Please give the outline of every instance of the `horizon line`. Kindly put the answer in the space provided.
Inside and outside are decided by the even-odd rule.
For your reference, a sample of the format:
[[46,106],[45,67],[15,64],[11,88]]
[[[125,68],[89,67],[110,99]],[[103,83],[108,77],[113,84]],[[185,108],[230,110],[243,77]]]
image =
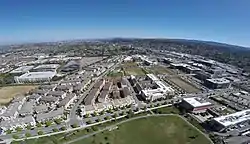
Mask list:
[[58,40],[42,41],[36,40],[32,42],[33,41],[27,42],[11,42],[8,44],[0,44],[1,47],[17,45],[33,44],[44,43],[55,43],[64,41],[68,41],[83,40],[100,40],[117,39],[154,39],[171,40],[190,40],[204,42],[212,42],[220,44],[224,44],[226,45],[239,47],[246,48],[250,48],[250,46],[245,46],[238,44],[231,44],[226,42],[222,42],[214,40],[206,40],[200,39],[184,38],[175,38],[159,37],[124,37],[120,36],[122,37],[113,37],[97,38],[78,38],[66,39]]

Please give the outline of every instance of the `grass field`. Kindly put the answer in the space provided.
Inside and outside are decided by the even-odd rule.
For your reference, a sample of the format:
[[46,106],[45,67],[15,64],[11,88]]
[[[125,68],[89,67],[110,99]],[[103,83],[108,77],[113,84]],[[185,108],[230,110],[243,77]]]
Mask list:
[[9,87],[4,87],[0,88],[0,105],[2,104],[6,104],[10,102],[12,98],[18,94],[25,94],[25,93],[30,91],[32,89],[36,88],[36,86],[7,86]]
[[[194,144],[209,144],[209,140],[206,139],[203,135],[193,128],[180,118],[175,116],[163,116],[161,117],[152,117],[144,118],[136,120],[119,125],[118,125],[117,129],[109,130],[100,133],[85,139],[75,142],[75,144],[150,144],[154,143],[161,144],[169,143],[174,144],[181,144],[185,143]],[[64,143],[67,141],[73,140],[77,138],[87,134],[91,134],[94,130],[93,126],[92,128],[88,128],[73,132],[70,132],[70,135],[65,133],[47,137],[43,137],[38,139],[25,140],[25,142],[12,142],[12,144],[19,144],[23,143],[28,144],[45,144],[43,143],[54,144]],[[157,110],[163,113],[173,113],[177,114],[180,112],[174,107],[165,107]],[[114,122],[110,122],[94,127],[101,129],[107,126],[114,124]]]
[[176,84],[178,86],[182,89],[188,93],[195,93],[200,92],[200,90],[188,82],[187,82],[179,77],[170,77],[169,80]]
[[152,66],[152,67],[147,69],[148,72],[153,73],[157,75],[158,74],[166,74],[173,75],[174,73],[172,70],[162,66]]
[[106,75],[109,77],[122,77],[123,76],[123,72],[114,71],[109,73]]
[[155,117],[145,118],[129,122],[118,126],[118,128],[114,130],[104,132],[91,137],[74,143],[75,144],[132,144],[183,144],[187,143],[192,144],[210,144],[209,140],[204,137],[203,135],[193,128],[180,118],[175,116],[165,116],[161,117]]
[[142,68],[138,67],[134,67],[130,68],[126,68],[124,71],[125,75],[145,75],[145,73]]

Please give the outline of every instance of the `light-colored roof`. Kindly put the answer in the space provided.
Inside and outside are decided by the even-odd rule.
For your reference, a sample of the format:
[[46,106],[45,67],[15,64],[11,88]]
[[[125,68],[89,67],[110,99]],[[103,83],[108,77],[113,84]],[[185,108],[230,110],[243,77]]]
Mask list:
[[245,121],[250,120],[250,109],[241,111],[231,114],[228,115],[215,118],[213,119],[225,127],[232,125],[234,125]]
[[2,127],[9,128],[13,126],[15,126],[19,124],[27,124],[32,122],[35,123],[35,119],[31,116],[27,116],[23,118],[17,118],[12,120],[2,121],[1,120],[0,127]]
[[34,107],[34,109],[37,113],[42,112],[44,112],[48,110],[48,106],[46,104],[42,104],[44,105],[41,105]]
[[18,110],[19,108],[22,104],[18,102],[13,102],[15,103],[11,103],[3,114],[1,115],[0,116],[6,117],[10,117],[15,115],[15,114]]
[[33,107],[35,103],[35,101],[28,101],[30,102],[25,102],[19,112],[19,114],[21,114],[32,113],[33,111]]
[[64,109],[63,108],[59,108],[59,109],[46,113],[37,114],[37,116],[36,120],[38,121],[46,119],[51,119],[58,116],[63,115]]
[[61,65],[57,64],[43,64],[45,65],[40,65],[34,68],[35,69],[41,69],[48,68],[55,69],[59,67]]
[[35,66],[23,66],[19,67],[10,72],[11,73],[23,73],[27,72],[33,68]]
[[75,96],[75,94],[67,94],[65,98],[59,102],[58,106],[60,106],[58,107],[65,106],[70,100],[71,102],[71,98],[72,100]]
[[212,103],[205,101],[205,100],[198,97],[192,97],[188,98],[183,98],[184,102],[185,101],[194,107],[194,108],[204,106],[212,105]]
[[230,81],[224,78],[216,78],[212,79],[207,79],[207,81],[209,81],[213,83],[220,84],[225,84],[230,83]]
[[85,105],[84,109],[85,107],[85,111],[94,111],[96,109],[91,105]]
[[153,74],[147,74],[148,77],[153,81],[158,81],[159,79]]
[[51,78],[55,76],[56,74],[56,72],[28,72],[30,73],[26,73],[18,77],[19,78],[23,78],[21,79],[26,78],[36,78],[40,79],[45,78]]

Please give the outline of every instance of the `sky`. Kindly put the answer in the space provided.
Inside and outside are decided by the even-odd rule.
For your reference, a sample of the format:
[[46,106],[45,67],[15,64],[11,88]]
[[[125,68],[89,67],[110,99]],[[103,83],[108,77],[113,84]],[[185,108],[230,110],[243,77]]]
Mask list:
[[191,39],[213,41],[250,47],[250,0],[0,0],[0,44],[6,44],[32,42],[55,41],[73,39],[88,39],[101,38],[124,37],[151,38],[168,38]]

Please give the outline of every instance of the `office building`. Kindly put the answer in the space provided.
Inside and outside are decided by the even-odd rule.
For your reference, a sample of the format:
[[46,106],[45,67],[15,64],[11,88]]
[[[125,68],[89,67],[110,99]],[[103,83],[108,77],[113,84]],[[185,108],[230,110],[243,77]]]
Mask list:
[[16,83],[35,83],[46,82],[50,82],[52,78],[56,75],[56,72],[30,72],[26,73],[20,76],[16,77],[14,77]]
[[187,98],[183,98],[181,103],[180,105],[185,109],[191,112],[196,113],[201,113],[206,112],[207,109],[212,107],[212,103],[209,102],[204,99],[203,99],[199,97],[191,97]]

